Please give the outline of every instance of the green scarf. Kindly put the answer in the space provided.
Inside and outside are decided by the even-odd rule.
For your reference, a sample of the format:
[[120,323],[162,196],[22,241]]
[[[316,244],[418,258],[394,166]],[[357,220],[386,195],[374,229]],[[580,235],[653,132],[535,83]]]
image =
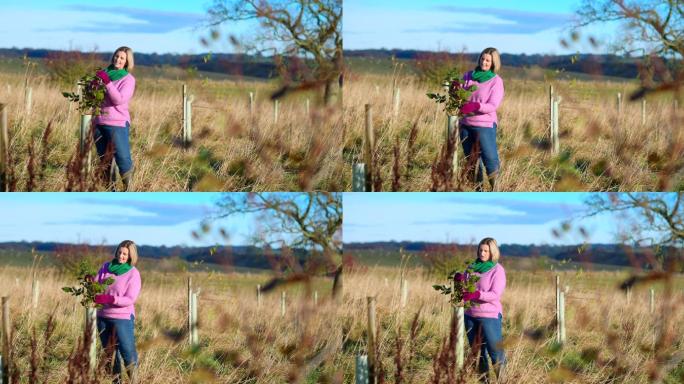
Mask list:
[[108,271],[118,276],[124,274],[133,268],[129,263],[122,263],[124,264],[119,263],[118,259],[114,258],[110,263],[108,267]]
[[490,70],[486,71],[484,71],[480,70],[479,67],[473,71],[472,74],[472,79],[480,83],[486,82],[496,76],[497,75]]
[[483,261],[479,258],[477,258],[474,263],[470,264],[475,272],[480,273],[485,273],[492,269],[496,264],[496,262],[490,260],[485,262]]
[[105,71],[111,80],[114,81],[118,80],[122,78],[128,74],[128,71],[124,68],[118,70],[116,69],[115,68],[113,64],[107,67]]

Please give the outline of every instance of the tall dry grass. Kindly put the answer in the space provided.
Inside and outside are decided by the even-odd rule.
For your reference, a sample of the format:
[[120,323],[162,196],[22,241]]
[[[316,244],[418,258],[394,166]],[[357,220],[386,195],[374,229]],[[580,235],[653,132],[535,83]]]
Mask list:
[[[285,318],[280,317],[279,291],[265,295],[261,306],[257,307],[254,287],[268,279],[266,275],[207,273],[192,273],[195,290],[199,290],[200,346],[189,349],[185,332],[187,301],[186,274],[142,270],[143,288],[137,304],[136,334],[140,356],[140,380],[151,383],[184,382],[278,383],[287,382],[353,382],[354,357],[366,349],[367,326],[366,297],[376,296],[379,353],[384,382],[431,382],[434,372],[433,364],[448,333],[452,311],[444,296],[438,295],[430,286],[441,281],[419,268],[405,270],[409,285],[408,306],[400,308],[400,269],[356,267],[346,274],[344,294],[339,302],[328,297],[330,281],[317,280],[309,291],[298,285],[287,286],[288,308]],[[656,377],[668,377],[668,384],[684,378],[681,325],[684,318],[684,277],[672,276],[669,293],[661,280],[653,282],[656,292],[656,312],[649,313],[646,285],[633,290],[630,304],[616,285],[627,275],[611,272],[567,272],[561,274],[562,286],[569,285],[566,311],[567,343],[562,349],[554,341],[554,276],[547,271],[523,272],[508,270],[508,286],[503,296],[504,314],[503,330],[509,382],[628,383],[656,382]],[[69,375],[65,363],[83,329],[83,312],[74,299],[59,290],[70,281],[54,270],[39,270],[42,290],[37,311],[30,308],[31,270],[27,268],[5,267],[0,270],[0,292],[10,295],[14,334],[12,342],[16,363],[24,373],[29,369],[31,348],[30,337],[33,328],[44,330],[47,314],[54,313],[56,341],[47,354],[47,382],[64,382]],[[319,306],[312,306],[311,289],[319,292]],[[461,382],[474,383],[478,380],[470,372]]]
[[[684,112],[681,107],[675,110],[672,92],[652,94],[647,97],[647,122],[641,125],[641,102],[627,102],[629,94],[637,88],[636,82],[555,80],[551,82],[506,77],[504,70],[505,97],[498,111],[497,142],[501,165],[497,191],[656,191],[684,188],[683,158],[684,150],[684,135],[679,128],[684,121]],[[345,123],[346,133],[344,151],[346,186],[350,186],[352,163],[363,162],[363,146],[365,126],[364,104],[371,104],[376,148],[375,161],[379,166],[380,190],[425,191],[432,189],[431,170],[446,140],[446,116],[433,101],[426,97],[426,93],[441,90],[422,82],[417,77],[396,73],[392,75],[358,73],[350,75],[345,90]],[[548,87],[551,83],[562,98],[560,106],[560,155],[553,155],[550,150]],[[473,190],[476,186],[456,171],[453,190]],[[392,89],[395,82],[400,90],[401,101],[398,116],[393,115]],[[623,94],[623,114],[617,115],[617,92]],[[398,188],[391,188],[397,174],[401,176]],[[395,166],[397,143],[399,151],[399,166]],[[458,155],[463,165],[463,154],[459,144]],[[412,128],[416,133],[414,142],[410,139]]]
[[[132,189],[139,191],[224,190],[229,191],[298,190],[304,189],[339,190],[336,174],[341,171],[340,148],[342,130],[339,108],[320,106],[316,92],[310,91],[292,95],[280,100],[278,123],[273,122],[273,103],[269,98],[276,87],[275,83],[265,82],[218,80],[172,80],[157,76],[137,75],[136,92],[130,104],[131,118],[131,151],[135,168]],[[29,114],[24,106],[24,74],[0,73],[0,102],[8,106],[11,163],[15,190],[28,190],[30,175],[28,164],[32,162],[28,152],[33,140],[34,155],[45,153],[46,164],[35,160],[35,171],[43,171],[45,178],[34,177],[33,190],[61,191],[66,189],[67,165],[73,155],[77,153],[80,118],[75,106],[62,97],[61,91],[76,91],[50,81],[46,75],[32,76],[28,82],[33,91],[33,104]],[[181,87],[184,82],[188,85],[188,93],[195,96],[193,107],[193,143],[189,149],[181,144],[182,96]],[[95,175],[90,173],[86,189],[102,190],[106,186],[95,182]],[[255,114],[252,121],[249,110],[249,91],[256,94]],[[49,123],[52,128],[44,146],[40,140]],[[92,169],[94,173],[97,157],[93,147]],[[306,114],[305,99],[310,98],[310,113]]]

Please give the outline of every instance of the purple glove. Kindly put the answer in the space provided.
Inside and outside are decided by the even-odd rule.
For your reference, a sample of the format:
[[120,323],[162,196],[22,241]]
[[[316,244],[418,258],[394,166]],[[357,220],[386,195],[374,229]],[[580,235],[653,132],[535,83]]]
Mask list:
[[463,282],[467,280],[467,275],[459,272],[454,275],[454,281],[457,282]]
[[112,295],[104,294],[99,294],[94,297],[95,304],[113,304],[114,302],[114,298]]
[[465,292],[463,295],[464,302],[465,301],[469,301],[478,300],[480,297],[480,292],[478,291],[474,291],[476,292]]
[[103,82],[105,85],[110,83],[111,81],[111,80],[106,72],[102,70],[96,72],[96,76],[100,78]]
[[480,103],[474,102],[467,102],[460,108],[460,112],[465,115],[478,111],[480,108]]

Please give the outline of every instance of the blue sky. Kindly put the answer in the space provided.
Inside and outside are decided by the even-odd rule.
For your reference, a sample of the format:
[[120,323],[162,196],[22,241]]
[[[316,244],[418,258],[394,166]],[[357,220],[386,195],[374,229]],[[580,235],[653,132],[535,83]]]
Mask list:
[[226,40],[231,33],[239,39],[253,33],[255,22],[248,22],[225,24],[221,30],[221,39],[209,47],[200,45],[200,38],[209,36],[209,29],[199,28],[206,19],[206,10],[211,4],[210,0],[197,1],[163,0],[122,0],[108,3],[79,0],[31,0],[17,1],[1,0],[0,11],[3,20],[0,26],[0,48],[38,48],[110,52],[121,46],[129,46],[135,51],[147,53],[179,53],[232,52],[232,47]]
[[49,241],[96,244],[116,244],[125,239],[130,239],[139,244],[152,245],[183,245],[196,246],[222,244],[229,245],[249,245],[248,237],[253,234],[256,227],[254,216],[239,216],[229,219],[223,219],[214,225],[215,229],[222,228],[228,232],[231,240],[228,244],[214,231],[200,241],[191,236],[193,230],[199,230],[201,221],[211,215],[215,208],[215,203],[220,197],[219,193],[151,193],[22,193],[0,194],[0,209],[5,219],[0,224],[0,242],[11,241]]
[[[581,30],[582,39],[567,50],[559,44],[562,37],[569,41],[570,28],[575,17],[574,13],[581,3],[581,0],[527,0],[523,1],[481,0],[476,2],[460,0],[430,0],[426,1],[392,0],[344,0],[343,32],[345,49],[391,48],[477,52],[489,46],[497,47],[502,53],[533,53],[565,54],[579,52],[601,53],[607,51],[607,44],[617,38],[616,23],[599,25]],[[587,41],[589,35],[605,43],[594,49]]]
[[[402,240],[467,243],[476,242],[485,237],[493,237],[503,244],[579,244],[584,240],[576,229],[582,226],[590,235],[589,241],[596,243],[615,242],[618,224],[613,218],[605,215],[591,218],[583,218],[585,210],[584,201],[588,195],[584,193],[507,193],[364,193],[347,193],[343,194],[344,214],[344,243],[355,242]],[[562,222],[573,218],[573,230],[559,238],[552,236],[552,230],[560,228]]]

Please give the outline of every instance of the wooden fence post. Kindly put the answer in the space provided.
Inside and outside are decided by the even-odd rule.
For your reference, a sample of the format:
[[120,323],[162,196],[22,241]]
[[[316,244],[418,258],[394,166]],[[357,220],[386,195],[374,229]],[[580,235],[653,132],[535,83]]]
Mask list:
[[365,163],[357,163],[353,165],[352,184],[352,192],[362,192],[366,191],[366,182]]
[[314,291],[313,296],[313,303],[314,307],[316,307],[318,303],[318,291]]
[[642,98],[641,109],[641,124],[644,125],[646,124],[646,99],[644,98]]
[[369,384],[377,384],[377,379],[375,369],[376,364],[375,360],[376,352],[376,318],[375,297],[367,297],[368,325],[367,331],[368,339],[368,370]]
[[32,105],[32,88],[28,86],[25,90],[25,111],[27,115],[31,115]]
[[193,292],[191,296],[191,314],[192,318],[191,329],[191,345],[199,345],[198,328],[198,292]]
[[97,320],[96,309],[91,307],[85,307],[85,333],[91,338],[87,339],[89,343],[88,350],[88,360],[89,372],[92,373],[94,372],[96,365],[96,351],[96,342],[98,333],[97,330]]
[[11,362],[8,357],[10,354],[10,331],[11,327],[10,320],[9,296],[3,296],[2,299],[2,355],[5,361],[2,367],[2,379],[3,383],[9,384],[9,373]]
[[0,104],[0,192],[7,192],[9,187],[9,179],[7,181],[9,164],[8,165],[9,142],[8,130],[7,107],[5,104]]
[[560,279],[559,275],[555,275],[555,286],[556,290],[555,291],[556,309],[555,313],[556,321],[556,330],[557,340],[559,339],[560,331]]
[[307,117],[308,116],[310,115],[310,99],[308,98],[306,98],[305,107]]
[[365,149],[364,153],[365,157],[364,161],[366,165],[366,186],[365,191],[370,192],[373,190],[372,184],[373,166],[374,135],[372,121],[372,113],[371,104],[365,104],[365,128],[366,126],[365,135]]
[[281,293],[281,300],[280,304],[281,313],[281,317],[285,317],[286,313],[286,293],[287,292],[283,291]]
[[626,291],[626,296],[627,304],[629,305],[631,301],[632,292],[630,287],[628,287]]
[[355,384],[369,384],[369,374],[368,355],[356,355],[355,374]]
[[453,306],[453,315],[454,317],[453,321],[456,321],[457,332],[456,333],[456,351],[455,349],[457,368],[462,369],[464,365],[465,347],[465,341],[464,306]]

